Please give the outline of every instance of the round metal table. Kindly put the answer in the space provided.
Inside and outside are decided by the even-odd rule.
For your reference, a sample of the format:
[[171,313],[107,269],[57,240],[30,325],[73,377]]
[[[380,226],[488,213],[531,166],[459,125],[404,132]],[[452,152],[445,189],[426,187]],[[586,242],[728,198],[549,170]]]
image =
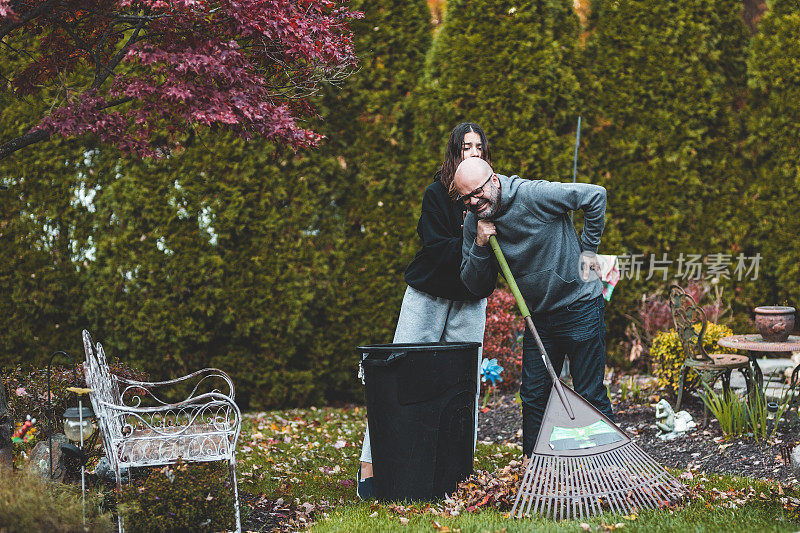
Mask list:
[[764,340],[760,334],[746,334],[742,335],[734,335],[721,338],[718,341],[718,345],[726,348],[739,349],[754,352],[785,352],[800,351],[800,336],[791,336],[785,341],[781,342]]
[[718,340],[718,346],[726,348],[744,350],[749,352],[750,361],[759,387],[763,392],[763,376],[761,370],[756,361],[756,354],[766,352],[785,352],[800,351],[800,336],[790,336],[787,340],[782,342],[774,341],[767,341],[762,338],[760,334],[742,334],[723,337]]

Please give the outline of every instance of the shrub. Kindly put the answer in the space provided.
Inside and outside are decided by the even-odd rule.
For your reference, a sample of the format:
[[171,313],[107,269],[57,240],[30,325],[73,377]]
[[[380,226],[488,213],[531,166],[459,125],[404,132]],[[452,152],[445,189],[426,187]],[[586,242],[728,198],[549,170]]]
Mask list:
[[763,255],[762,264],[767,266],[758,282],[747,287],[747,294],[760,305],[764,303],[784,303],[795,306],[800,300],[800,269],[797,258],[799,252],[797,237],[800,227],[796,211],[800,195],[800,144],[796,141],[800,135],[800,41],[797,37],[797,30],[800,23],[800,3],[796,0],[773,0],[760,22],[758,34],[751,41],[748,62],[748,82],[751,89],[749,104],[743,115],[746,119],[748,134],[744,157],[750,177],[750,190],[741,197],[753,199],[746,202],[751,231],[741,241],[749,253],[759,252]]
[[[654,366],[654,373],[658,380],[658,384],[670,394],[676,396],[678,391],[681,368],[685,359],[685,354],[678,335],[676,331],[673,329],[667,332],[662,332],[655,337],[651,351],[651,355]],[[712,323],[708,323],[703,339],[703,345],[707,353],[711,354],[721,352],[717,342],[722,337],[734,334],[728,327]],[[687,388],[697,385],[699,378],[695,372],[688,372],[685,387]],[[699,331],[700,325],[695,323],[695,330]]]
[[570,0],[538,0],[529,2],[474,0],[449,0],[443,24],[438,30],[426,60],[425,73],[415,99],[418,109],[418,145],[428,158],[438,159],[450,129],[456,124],[467,120],[477,122],[487,133],[493,152],[493,163],[499,173],[530,178],[556,179],[570,171],[574,142],[574,130],[580,107],[579,97],[580,89],[575,71],[580,40],[578,22]]
[[72,485],[46,482],[39,478],[22,472],[1,471],[2,482],[0,486],[0,530],[10,532],[46,531],[50,532],[103,531],[112,531],[111,514],[100,512],[100,495],[88,491],[86,498],[86,527],[83,526],[83,509],[80,488]]
[[[78,405],[75,394],[66,390],[74,385],[72,368],[52,367],[50,382],[52,413],[48,413],[47,389],[47,368],[36,368],[19,366],[0,375],[7,388],[9,405],[13,419],[18,422],[23,421],[28,414],[39,421],[36,425],[37,432],[43,437],[50,436],[46,422],[48,415],[52,415],[54,421],[59,421],[67,407]],[[148,376],[144,373],[118,361],[109,366],[111,372],[124,378],[142,380]],[[86,387],[82,366],[78,365],[76,369],[77,386]],[[60,432],[60,424],[55,424],[55,433]],[[88,405],[88,400],[84,395],[84,403]]]
[[[486,315],[486,326],[483,350],[483,358],[496,358],[499,364],[504,369],[501,375],[503,381],[497,383],[498,389],[507,391],[519,388],[522,371],[522,341],[525,325],[516,308],[516,303],[512,294],[504,289],[497,289],[488,299]],[[484,387],[489,384],[485,382]]]
[[159,469],[151,469],[146,479],[134,482],[123,487],[120,511],[124,517],[126,529],[133,531],[216,531],[233,529],[235,519],[232,491],[226,462],[191,464],[180,461],[176,464]]
[[[631,348],[629,359],[632,362],[640,358],[649,362],[651,345],[655,336],[662,332],[668,331],[673,326],[673,319],[668,300],[663,295],[663,290],[653,294],[643,294],[634,316],[627,316],[631,321],[625,333]],[[710,323],[718,323],[721,316],[730,309],[723,307],[722,300],[722,288],[714,284],[714,301],[701,306]],[[699,281],[691,280],[683,287],[686,293],[693,298],[696,303],[701,304],[704,297],[712,291],[708,286]]]

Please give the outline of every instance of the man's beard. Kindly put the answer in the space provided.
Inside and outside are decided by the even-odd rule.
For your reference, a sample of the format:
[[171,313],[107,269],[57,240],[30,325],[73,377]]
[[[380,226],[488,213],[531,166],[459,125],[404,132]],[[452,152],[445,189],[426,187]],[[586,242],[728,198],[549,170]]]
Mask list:
[[[471,205],[471,209],[478,219],[491,219],[497,212],[500,205],[500,192],[499,188],[495,187],[493,183],[490,182],[491,190],[490,188],[489,198],[482,198],[473,208]],[[479,209],[488,203],[489,205],[483,212],[478,212]]]

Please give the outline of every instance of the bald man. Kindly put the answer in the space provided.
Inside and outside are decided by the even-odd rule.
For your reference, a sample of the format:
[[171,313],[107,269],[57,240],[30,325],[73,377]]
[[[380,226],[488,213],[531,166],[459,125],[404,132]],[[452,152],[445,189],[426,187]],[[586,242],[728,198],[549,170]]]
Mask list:
[[[557,374],[561,372],[565,356],[569,356],[573,385],[576,391],[612,420],[613,414],[604,384],[605,348],[604,302],[596,255],[604,227],[606,192],[603,187],[591,184],[550,182],[496,174],[485,160],[471,157],[460,164],[454,176],[454,186],[458,198],[469,210],[463,228],[461,279],[470,291],[480,294],[495,283],[499,268],[489,244],[489,235],[495,235],[532,315],[533,320]],[[523,454],[529,459],[537,439],[545,406],[552,384],[533,336],[526,328],[523,346],[523,370],[520,394],[523,404]],[[579,239],[572,223],[569,211],[584,210],[584,227]]]

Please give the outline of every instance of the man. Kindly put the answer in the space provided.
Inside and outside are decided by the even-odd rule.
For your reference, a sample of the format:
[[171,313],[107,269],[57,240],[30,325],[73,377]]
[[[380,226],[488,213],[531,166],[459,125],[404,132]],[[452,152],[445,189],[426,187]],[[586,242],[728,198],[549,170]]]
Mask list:
[[[606,190],[598,185],[549,182],[497,175],[486,161],[471,157],[460,164],[454,176],[454,186],[458,199],[470,209],[464,221],[462,253],[461,279],[471,292],[482,293],[495,282],[499,268],[489,244],[489,235],[496,235],[511,270],[531,312],[533,320],[557,374],[561,371],[565,355],[569,355],[574,389],[613,421],[611,405],[604,386],[605,346],[604,303],[596,253],[604,227]],[[523,345],[523,370],[520,394],[523,405],[523,453],[528,459],[533,451],[552,383],[532,334],[526,330]],[[579,240],[568,212],[579,209],[584,210],[584,228]]]

